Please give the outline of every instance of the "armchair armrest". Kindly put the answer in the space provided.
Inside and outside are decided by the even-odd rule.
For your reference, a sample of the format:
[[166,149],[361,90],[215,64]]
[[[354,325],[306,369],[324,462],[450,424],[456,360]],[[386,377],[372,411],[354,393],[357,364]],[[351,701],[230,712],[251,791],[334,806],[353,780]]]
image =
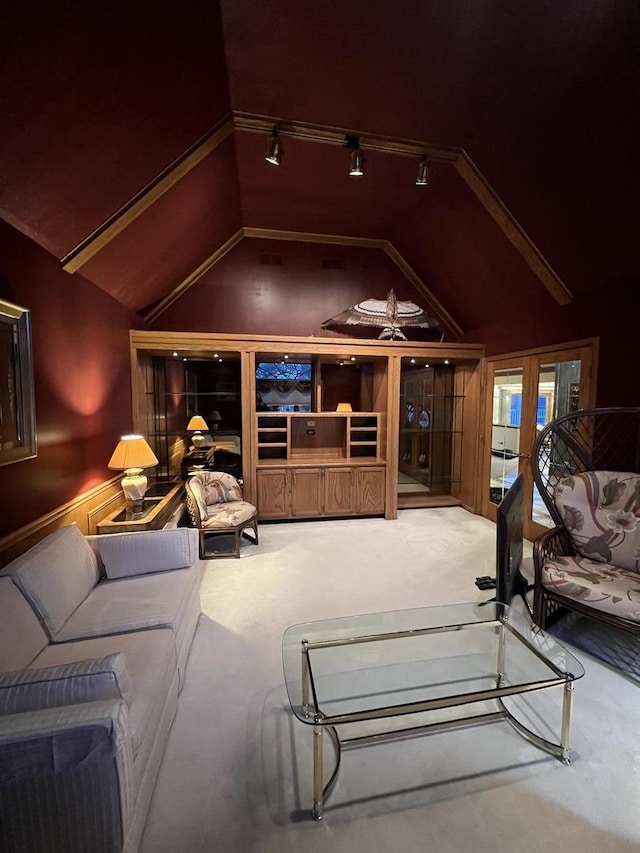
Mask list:
[[119,652],[101,658],[36,669],[28,669],[0,674],[0,715],[10,715],[100,700],[113,700],[122,699],[128,705],[132,697],[132,690],[124,656]]
[[570,556],[574,554],[574,550],[569,536],[566,530],[563,526],[557,526],[542,534],[534,541],[533,556],[536,580],[537,581],[543,566],[546,561],[554,557],[561,556]]

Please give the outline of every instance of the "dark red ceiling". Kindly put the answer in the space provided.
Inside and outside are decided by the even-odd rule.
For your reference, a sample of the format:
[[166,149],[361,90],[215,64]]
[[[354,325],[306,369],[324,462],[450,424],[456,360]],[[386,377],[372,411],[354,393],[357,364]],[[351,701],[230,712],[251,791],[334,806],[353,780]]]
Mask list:
[[[0,81],[4,133],[0,134],[0,216],[61,258],[133,197],[233,109],[360,132],[407,138],[464,149],[561,279],[574,294],[610,284],[637,271],[638,257],[631,230],[637,227],[637,94],[638,88],[637,5],[629,0],[546,0],[534,4],[405,0],[302,3],[291,0],[223,0],[220,7],[205,0],[92,4],[69,0],[62,6],[35,0],[4,12],[5,46]],[[527,305],[542,307],[552,298],[451,166],[436,164],[430,187],[415,188],[415,160],[366,150],[366,177],[355,180],[346,175],[346,149],[285,137],[282,167],[265,164],[266,135],[237,131],[81,269],[81,274],[136,311],[165,297],[242,226],[390,240],[465,331],[485,324],[493,311]]]

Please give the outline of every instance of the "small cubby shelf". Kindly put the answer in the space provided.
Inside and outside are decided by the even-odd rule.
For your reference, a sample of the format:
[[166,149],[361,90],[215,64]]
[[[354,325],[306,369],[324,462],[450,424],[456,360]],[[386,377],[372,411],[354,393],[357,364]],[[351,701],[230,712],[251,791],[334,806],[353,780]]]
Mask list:
[[326,463],[354,460],[380,461],[380,415],[376,413],[305,412],[301,413],[260,413],[256,414],[257,434],[257,463],[268,465],[278,462],[296,464],[309,462]]

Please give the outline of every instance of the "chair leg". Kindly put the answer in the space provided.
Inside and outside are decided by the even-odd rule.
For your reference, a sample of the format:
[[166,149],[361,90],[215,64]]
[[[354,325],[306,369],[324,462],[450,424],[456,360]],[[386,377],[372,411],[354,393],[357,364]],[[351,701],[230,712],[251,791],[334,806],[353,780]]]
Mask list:
[[241,534],[241,529],[237,527],[234,531],[235,547],[235,551],[234,555],[236,559],[240,558]]
[[[257,523],[257,519],[253,519],[243,528],[242,535],[249,541],[256,545],[259,544]],[[253,531],[253,535],[250,535],[248,532],[249,527]]]

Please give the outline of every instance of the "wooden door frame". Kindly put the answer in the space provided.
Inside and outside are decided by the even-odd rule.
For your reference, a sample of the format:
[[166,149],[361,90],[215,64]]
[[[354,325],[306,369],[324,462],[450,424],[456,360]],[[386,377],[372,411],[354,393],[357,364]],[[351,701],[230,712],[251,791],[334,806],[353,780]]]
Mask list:
[[[540,364],[551,361],[581,360],[581,375],[579,408],[588,408],[595,405],[599,343],[598,337],[575,341],[484,358],[482,364],[481,413],[481,428],[478,447],[478,477],[479,491],[477,504],[480,514],[495,522],[497,505],[488,501],[491,461],[486,449],[491,440],[493,420],[493,375],[496,370],[514,368],[523,370],[523,422],[537,390]],[[526,512],[524,522],[525,537],[532,540],[548,529],[530,519],[533,486],[530,461],[525,470],[526,489],[525,504]],[[519,468],[523,471],[523,460],[521,455]]]

